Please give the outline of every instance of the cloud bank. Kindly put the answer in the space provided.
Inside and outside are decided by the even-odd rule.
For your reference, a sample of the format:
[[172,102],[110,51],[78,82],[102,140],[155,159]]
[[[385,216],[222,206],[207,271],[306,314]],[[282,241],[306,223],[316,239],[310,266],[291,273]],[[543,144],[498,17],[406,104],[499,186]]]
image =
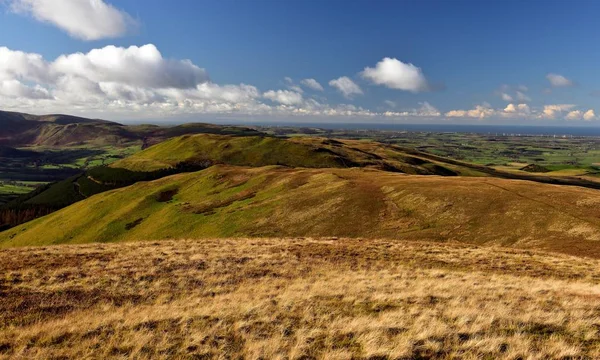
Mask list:
[[[7,110],[40,113],[66,112],[88,116],[115,118],[170,118],[183,115],[271,116],[283,118],[292,116],[333,117],[362,120],[378,118],[387,121],[444,121],[448,119],[460,121],[510,119],[515,121],[544,119],[549,120],[586,121],[598,120],[594,110],[569,104],[552,104],[537,108],[526,103],[530,100],[524,87],[501,89],[512,99],[505,107],[497,109],[486,103],[477,105],[470,109],[456,109],[442,111],[426,101],[421,101],[415,108],[402,109],[393,101],[385,101],[388,110],[374,111],[352,104],[328,104],[320,93],[326,90],[319,82],[311,78],[302,79],[297,85],[291,78],[284,79],[285,89],[271,89],[263,91],[250,84],[217,84],[212,82],[207,71],[189,60],[165,58],[156,46],[149,44],[141,46],[120,47],[108,46],[83,53],[64,54],[51,61],[40,55],[0,47],[0,105]],[[364,94],[361,86],[348,77],[344,76],[329,81],[330,86],[348,99]],[[412,84],[412,89],[425,89],[422,81],[404,82],[408,78],[401,76],[390,76],[381,84],[393,86]],[[367,77],[377,78],[388,71],[380,62]],[[413,65],[400,65],[415,70]],[[310,91],[304,92],[300,85]],[[393,67],[398,65],[394,59]]]

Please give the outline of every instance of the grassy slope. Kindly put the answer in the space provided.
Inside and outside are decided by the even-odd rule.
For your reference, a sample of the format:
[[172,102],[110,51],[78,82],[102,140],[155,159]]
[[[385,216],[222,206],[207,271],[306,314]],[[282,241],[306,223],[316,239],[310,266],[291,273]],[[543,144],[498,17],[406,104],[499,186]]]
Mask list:
[[[42,206],[46,209],[58,209],[96,194],[142,181],[154,180],[171,174],[196,171],[216,163],[253,166],[282,165],[293,167],[324,168],[363,167],[374,167],[390,171],[403,172],[411,174],[426,174],[479,176],[478,172],[463,166],[450,165],[439,161],[431,161],[409,155],[379,143],[367,141],[340,141],[318,138],[301,138],[289,140],[271,137],[257,136],[228,136],[213,134],[202,134],[179,137],[151,147],[139,154],[118,162],[110,167],[99,167],[88,170],[83,174],[53,184],[41,191],[25,195],[8,205],[14,208],[22,204],[29,206]],[[205,127],[202,123],[183,126],[184,130],[229,131],[228,127]],[[11,226],[33,219],[34,213],[30,216],[10,223]],[[243,127],[231,130],[245,131]],[[183,130],[169,127],[170,131]]]
[[205,160],[232,165],[249,166],[283,165],[293,167],[307,167],[311,168],[377,166],[390,170],[412,174],[424,174],[482,176],[483,174],[468,168],[444,163],[439,161],[432,161],[408,155],[391,147],[373,141],[336,140],[308,137],[299,137],[287,139],[254,136],[240,137],[201,134],[184,136],[168,140],[127,158],[114,163],[110,166],[137,171],[152,171],[171,167],[184,161]]
[[199,160],[210,160],[235,165],[257,166],[278,164],[292,166],[317,167],[336,167],[340,166],[333,155],[326,153],[316,153],[312,148],[290,141],[269,137],[235,137],[201,134],[203,135],[191,135],[174,138],[161,143],[132,156],[114,163],[112,167],[129,169],[135,171],[154,171],[172,167],[181,162]]
[[9,249],[0,251],[0,271],[3,275],[0,303],[0,358],[47,359],[78,358],[280,359],[600,359],[599,312],[600,261],[539,252],[417,242],[374,240],[278,239],[214,239]]
[[246,236],[331,236],[421,239],[440,241],[454,240],[463,242],[545,249],[600,258],[600,249],[597,245],[600,240],[600,195],[597,191],[574,187],[563,187],[520,181],[486,178],[411,176],[366,169],[293,169],[278,167],[248,168],[216,166],[200,172],[180,174],[96,195],[50,215],[0,233],[0,246],[42,245],[63,243],[112,242],[136,240]]

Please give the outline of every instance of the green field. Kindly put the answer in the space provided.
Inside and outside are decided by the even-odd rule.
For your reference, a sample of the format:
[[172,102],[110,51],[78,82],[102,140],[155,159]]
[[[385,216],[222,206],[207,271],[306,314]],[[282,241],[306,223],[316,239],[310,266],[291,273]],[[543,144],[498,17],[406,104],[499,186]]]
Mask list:
[[548,175],[565,176],[597,176],[600,172],[600,139],[592,137],[518,136],[513,135],[491,134],[417,132],[365,130],[327,130],[311,128],[279,127],[265,127],[259,129],[265,132],[285,136],[321,136],[351,139],[368,139],[412,148],[429,153],[471,163],[491,166],[499,169],[517,171],[529,164],[537,164],[553,172]]

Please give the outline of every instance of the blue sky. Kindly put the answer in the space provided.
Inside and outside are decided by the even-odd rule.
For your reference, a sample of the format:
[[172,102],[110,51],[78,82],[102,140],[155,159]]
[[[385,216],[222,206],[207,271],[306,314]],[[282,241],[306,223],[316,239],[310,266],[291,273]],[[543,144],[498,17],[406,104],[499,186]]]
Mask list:
[[[34,112],[63,112],[121,120],[150,118],[173,119],[259,119],[264,121],[454,123],[596,125],[600,109],[600,54],[597,18],[600,13],[600,1],[259,1],[63,0],[59,6],[54,0],[0,0],[0,67],[0,107],[7,110]],[[307,79],[318,82],[323,89],[302,84]]]

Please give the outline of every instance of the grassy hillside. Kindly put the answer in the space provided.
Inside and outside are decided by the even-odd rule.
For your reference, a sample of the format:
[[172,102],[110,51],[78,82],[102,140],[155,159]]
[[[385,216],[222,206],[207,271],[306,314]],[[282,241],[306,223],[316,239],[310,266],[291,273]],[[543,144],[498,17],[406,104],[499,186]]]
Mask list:
[[110,242],[180,238],[231,237],[244,236],[322,236],[419,239],[434,241],[451,241],[543,249],[599,257],[600,223],[600,195],[597,191],[574,187],[563,187],[520,181],[486,178],[411,176],[368,169],[294,169],[278,167],[249,168],[215,166],[203,171],[176,175],[96,195],[47,216],[0,233],[0,246],[44,245],[66,243]]
[[[286,139],[258,136],[230,136],[202,134],[178,137],[151,147],[140,153],[120,161],[110,167],[103,166],[90,169],[77,175],[72,175],[39,191],[23,196],[0,208],[0,229],[14,226],[33,219],[52,210],[56,210],[96,194],[142,181],[154,180],[171,174],[201,170],[214,164],[244,165],[248,166],[283,165],[291,167],[326,168],[359,167],[374,167],[386,170],[413,174],[446,175],[477,175],[478,173],[466,167],[451,165],[407,155],[375,142],[345,141],[317,138]],[[185,126],[198,131],[197,124]],[[36,207],[43,207],[40,212]]]
[[336,155],[326,152],[319,152],[314,148],[292,141],[270,137],[233,137],[213,135],[188,135],[168,140],[125,159],[116,162],[110,167],[123,168],[136,171],[153,171],[173,167],[182,162],[209,160],[220,163],[251,166],[278,165],[313,167],[338,167],[343,165]]
[[375,166],[385,170],[411,174],[434,175],[484,175],[465,167],[447,164],[440,161],[432,161],[406,154],[391,147],[373,141],[339,140],[309,137],[285,138],[249,136],[251,137],[238,137],[200,134],[184,136],[168,140],[127,158],[113,163],[111,167],[128,169],[134,171],[153,171],[172,167],[182,162],[209,160],[215,163],[256,167],[270,165],[282,165],[292,167],[325,168],[337,168]]
[[600,359],[599,298],[600,261],[539,252],[417,242],[339,239],[280,239],[213,239],[25,248],[0,250],[0,271],[3,275],[0,287],[0,358],[53,359],[65,358],[140,359],[174,358],[207,359],[559,359]]

